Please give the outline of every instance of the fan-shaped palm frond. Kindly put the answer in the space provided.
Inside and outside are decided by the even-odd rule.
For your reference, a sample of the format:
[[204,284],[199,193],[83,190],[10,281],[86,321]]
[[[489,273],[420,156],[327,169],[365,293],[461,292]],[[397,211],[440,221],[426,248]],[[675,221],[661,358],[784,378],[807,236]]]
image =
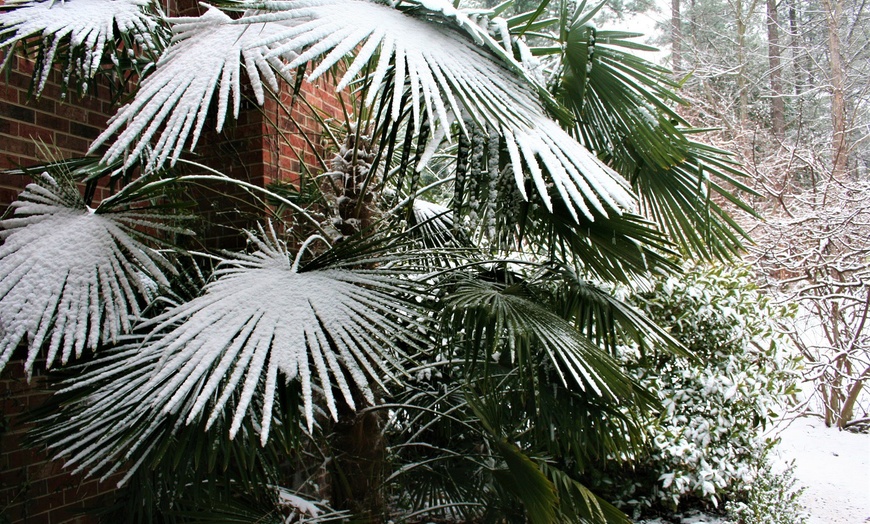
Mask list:
[[[433,369],[429,378],[407,383],[396,404],[384,405],[393,412],[391,429],[400,443],[393,446],[396,469],[388,480],[397,483],[416,512],[440,515],[444,520],[485,521],[487,515],[512,521],[525,517],[534,522],[629,522],[624,515],[559,469],[559,464],[569,463],[577,452],[598,457],[623,453],[621,431],[629,429],[633,441],[637,430],[618,409],[598,411],[582,401],[592,399],[582,391],[566,389],[558,385],[539,388],[532,403],[518,373],[503,369],[484,378],[465,362],[451,365],[444,363]],[[447,377],[454,372],[464,375],[464,386],[454,381],[460,377]],[[582,471],[585,466],[575,464],[571,471]],[[548,396],[551,390],[560,392],[560,398]],[[615,439],[617,447],[609,446]]]
[[273,234],[263,239],[249,236],[258,250],[253,255],[230,255],[216,271],[217,279],[207,285],[204,294],[149,321],[144,327],[154,326],[154,333],[143,352],[161,354],[161,363],[143,389],[164,413],[177,413],[189,424],[209,409],[208,428],[222,415],[229,400],[238,396],[230,435],[235,435],[255,396],[263,398],[261,431],[263,442],[268,438],[279,371],[289,380],[298,379],[301,383],[308,428],[314,424],[314,384],[318,382],[328,410],[337,418],[333,387],[337,388],[348,405],[354,406],[353,385],[370,402],[374,401],[370,380],[382,384],[381,375],[391,375],[402,352],[400,344],[414,346],[418,328],[423,328],[411,303],[399,297],[410,289],[408,282],[397,277],[398,273],[383,269],[344,269],[336,266],[307,271],[296,262],[291,261],[287,249]]
[[[238,91],[238,57],[242,53],[257,96],[261,103],[260,74],[272,85],[275,80],[267,66],[272,65],[286,72],[321,57],[320,65],[309,76],[313,81],[349,53],[358,53],[337,88],[342,89],[365,69],[372,70],[369,100],[376,96],[389,71],[395,77],[391,118],[399,119],[406,78],[410,88],[413,120],[417,132],[425,119],[433,126],[430,152],[464,116],[503,135],[519,188],[525,194],[524,163],[545,206],[551,207],[551,190],[570,205],[570,210],[592,218],[592,210],[605,216],[633,206],[633,199],[622,178],[592,155],[546,115],[544,107],[557,105],[488,34],[447,3],[435,2],[404,4],[398,9],[363,0],[330,0],[251,4],[273,11],[259,15],[248,13],[237,21],[214,9],[198,19],[179,19],[172,22],[176,41],[132,103],[119,112],[110,128],[98,138],[94,148],[127,124],[104,158],[111,162],[132,146],[134,158],[165,123],[156,147],[154,165],[179,155],[196,120],[191,145],[195,144],[215,88],[220,77],[220,94],[217,117],[219,129],[225,117],[229,88]],[[277,63],[280,57],[290,62],[282,68]],[[424,154],[420,163],[425,163],[430,155]]]
[[99,344],[115,340],[120,334],[129,332],[140,310],[139,300],[148,294],[149,280],[162,285],[168,284],[164,272],[174,271],[165,258],[136,239],[144,235],[137,228],[185,232],[164,224],[165,215],[145,209],[118,210],[86,208],[74,184],[64,185],[45,173],[35,183],[29,184],[13,205],[16,215],[1,222],[4,243],[0,248],[0,352],[0,370],[4,367],[16,347],[27,336],[29,349],[25,366],[29,374],[41,346],[49,342],[45,365],[50,368],[59,354],[61,363],[66,364],[72,355],[80,356],[84,349],[94,350]]
[[[458,249],[466,251],[477,251],[465,234],[454,221],[453,212],[447,207],[420,199],[415,199],[411,204],[411,210],[408,223],[413,227],[410,232],[419,238],[423,246],[432,254],[436,256],[442,253]],[[440,258],[441,266],[450,267],[452,261],[447,258]]]
[[543,351],[555,367],[563,383],[571,383],[583,388],[588,387],[597,394],[615,398],[631,395],[634,387],[617,362],[578,331],[569,323],[527,294],[522,284],[510,285],[474,279],[462,279],[445,300],[450,309],[443,323],[451,326],[450,332],[463,332],[475,349],[485,348],[489,354],[472,356],[472,360],[479,358],[492,359],[491,352],[503,350],[510,353],[509,358],[521,368],[539,365],[533,351]]
[[[151,391],[147,389],[150,379],[159,368],[162,355],[143,345],[148,340],[142,333],[120,337],[119,344],[108,349],[92,362],[76,368],[74,378],[63,383],[56,395],[63,408],[44,418],[35,433],[36,439],[65,461],[65,465],[77,472],[87,471],[90,475],[102,473],[102,481],[123,467],[126,473],[119,486],[137,477],[141,465],[159,469],[168,462],[173,467],[192,460],[210,463],[215,460],[225,468],[230,464],[256,463],[259,450],[259,436],[248,419],[234,439],[227,445],[225,420],[221,420],[208,432],[178,423],[146,400]],[[283,410],[278,409],[272,423],[292,432],[295,424],[284,425]],[[206,455],[197,443],[197,435],[217,443]],[[186,468],[169,467],[165,473],[187,481]]]
[[[630,180],[642,203],[642,211],[662,229],[676,245],[688,253],[706,258],[728,258],[737,254],[746,235],[710,195],[714,193],[728,200],[742,210],[751,213],[751,207],[733,194],[735,190],[753,193],[740,179],[747,176],[730,161],[727,153],[691,140],[692,129],[668,104],[683,103],[675,91],[680,86],[672,80],[670,71],[632,53],[636,49],[653,50],[630,40],[638,34],[615,31],[597,31],[588,24],[596,9],[585,12],[585,1],[573,10],[563,9],[559,19],[549,20],[550,24],[560,23],[558,35],[543,35],[553,44],[531,49],[536,55],[553,56],[554,74],[550,81],[554,96],[574,113],[577,122],[572,131],[583,144],[600,155],[616,170]],[[523,16],[508,22],[515,32],[522,31],[526,22]]]
[[[362,397],[373,403],[373,383],[379,384],[402,368],[398,361],[407,349],[416,347],[427,326],[413,299],[415,284],[407,279],[409,269],[347,269],[351,266],[399,263],[395,258],[377,256],[390,245],[391,237],[345,242],[303,265],[299,263],[306,246],[291,260],[285,245],[270,234],[249,237],[258,250],[251,254],[227,255],[201,296],[176,306],[140,325],[143,334],[127,337],[121,345],[108,351],[61,391],[63,395],[87,391],[85,398],[67,403],[70,407],[45,425],[38,438],[76,470],[109,475],[124,464],[129,477],[143,464],[155,464],[172,453],[174,439],[195,444],[204,424],[211,438],[254,439],[264,446],[272,433],[293,431],[304,417],[310,429],[326,409],[337,417],[336,395],[352,406]],[[294,381],[291,388],[281,387],[279,380]],[[214,460],[208,452],[202,460]]]
[[35,65],[34,81],[37,95],[42,91],[54,64],[60,47],[69,46],[69,54],[66,58],[65,73],[67,80],[73,75],[91,79],[100,69],[104,54],[119,52],[113,40],[115,26],[127,38],[129,43],[140,48],[150,49],[158,43],[151,37],[158,33],[158,22],[152,11],[153,7],[151,0],[9,0],[2,8],[5,12],[0,20],[0,50],[6,49],[5,65],[14,54],[15,46],[25,46],[30,38],[38,39],[40,56]]
[[[204,125],[210,104],[217,89],[218,97],[216,130],[221,131],[230,103],[237,118],[241,101],[241,68],[242,62],[259,104],[264,104],[264,81],[273,90],[278,91],[278,80],[273,70],[281,70],[282,62],[268,54],[276,47],[255,43],[273,35],[283,27],[274,23],[233,24],[230,17],[216,8],[210,6],[202,16],[167,19],[173,30],[172,44],[157,64],[157,71],[147,78],[133,101],[119,110],[112,123],[97,139],[91,148],[91,152],[125,125],[127,126],[103,157],[107,163],[125,156],[125,167],[133,164],[161,127],[166,126],[153,148],[153,153],[146,166],[152,168],[162,165],[171,154],[173,163],[178,159],[191,133],[190,148],[195,146]],[[135,143],[132,153],[126,149]]]

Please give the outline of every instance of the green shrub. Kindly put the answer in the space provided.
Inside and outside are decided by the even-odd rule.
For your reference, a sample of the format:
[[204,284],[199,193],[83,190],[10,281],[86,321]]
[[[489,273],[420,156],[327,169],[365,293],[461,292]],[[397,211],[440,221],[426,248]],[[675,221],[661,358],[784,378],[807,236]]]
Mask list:
[[633,300],[689,349],[692,357],[680,356],[634,345],[623,347],[623,359],[631,373],[641,384],[657,394],[663,406],[658,417],[649,421],[648,453],[644,456],[626,457],[615,476],[609,472],[612,491],[624,507],[633,507],[636,514],[651,510],[672,511],[695,507],[719,507],[723,501],[750,501],[755,484],[774,480],[761,480],[766,467],[768,450],[776,441],[762,435],[782,410],[795,387],[797,360],[787,346],[788,341],[776,328],[776,322],[793,314],[791,310],[774,304],[757,290],[747,270],[717,267],[708,269],[692,268],[680,279],[673,277],[658,283],[652,292],[636,295]]
[[729,517],[738,524],[803,524],[807,521],[799,500],[805,488],[797,488],[794,476],[794,464],[792,463],[784,471],[777,473],[767,470],[760,475],[750,489],[742,501],[729,501],[725,506]]

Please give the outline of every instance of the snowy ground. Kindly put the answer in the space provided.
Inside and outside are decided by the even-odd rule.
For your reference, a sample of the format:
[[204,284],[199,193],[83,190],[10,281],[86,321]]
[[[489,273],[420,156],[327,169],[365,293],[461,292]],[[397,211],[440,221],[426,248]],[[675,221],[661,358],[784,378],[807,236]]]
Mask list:
[[847,432],[825,427],[820,419],[796,419],[783,431],[780,452],[784,460],[794,460],[796,466],[795,475],[799,483],[807,488],[801,500],[809,516],[808,524],[862,524],[870,521],[870,435]]
[[[796,467],[795,474],[798,483],[805,488],[801,501],[808,516],[807,524],[861,524],[870,523],[870,434],[858,434],[827,428],[819,418],[802,418],[793,421],[781,431],[782,442],[779,447],[780,460],[786,463],[794,461]],[[699,514],[677,520],[682,524],[730,524],[722,518]],[[644,524],[664,524],[671,521],[656,519]]]

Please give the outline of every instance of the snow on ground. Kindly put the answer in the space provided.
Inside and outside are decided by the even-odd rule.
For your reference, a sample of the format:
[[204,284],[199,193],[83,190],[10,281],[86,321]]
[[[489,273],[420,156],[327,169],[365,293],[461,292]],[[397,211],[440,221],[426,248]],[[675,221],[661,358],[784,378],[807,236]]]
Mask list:
[[[808,517],[807,524],[861,524],[870,523],[870,434],[859,434],[825,427],[820,418],[800,418],[789,422],[787,426],[779,430],[782,441],[778,448],[779,459],[783,462],[776,467],[795,461],[794,473],[798,484],[806,488],[801,498],[801,502]],[[673,520],[683,524],[731,524],[723,518],[699,513]],[[643,524],[665,524],[673,521],[657,519],[643,522]]]
[[858,434],[825,427],[823,421],[817,418],[803,418],[795,420],[782,431],[779,449],[783,461],[795,461],[795,476],[799,484],[807,488],[801,500],[809,515],[808,524],[862,524],[870,521],[870,434]]

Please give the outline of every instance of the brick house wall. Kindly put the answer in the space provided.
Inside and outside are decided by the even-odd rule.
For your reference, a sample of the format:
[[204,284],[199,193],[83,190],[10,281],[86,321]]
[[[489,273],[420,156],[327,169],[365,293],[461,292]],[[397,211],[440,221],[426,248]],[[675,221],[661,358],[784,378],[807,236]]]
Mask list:
[[[36,362],[33,379],[28,383],[23,370],[24,348],[20,348],[0,374],[0,524],[89,524],[98,521],[95,517],[81,513],[88,508],[100,507],[110,502],[118,476],[103,482],[68,473],[60,463],[50,461],[45,452],[24,447],[30,411],[43,403],[52,394],[46,387],[43,366]],[[20,176],[5,174],[3,170],[46,163],[36,144],[42,141],[55,155],[65,158],[82,156],[116,109],[106,96],[79,98],[71,92],[65,100],[61,95],[60,76],[55,70],[39,99],[28,97],[28,89],[32,64],[18,57],[6,77],[0,76],[0,214],[30,180]],[[245,106],[238,120],[228,119],[223,132],[204,131],[193,159],[228,175],[262,187],[278,181],[296,183],[304,163],[312,171],[319,172],[318,156],[323,156],[320,125],[300,103],[293,104],[288,88],[281,93],[281,103],[270,99],[262,109],[249,104]],[[262,217],[267,212],[261,201],[250,201],[248,209],[236,199],[223,201],[214,191],[203,191],[199,210],[211,225],[201,237],[204,244],[226,248],[242,248],[244,240],[232,228],[250,226],[252,218]],[[324,115],[341,119],[343,113],[332,87],[303,83],[303,90]],[[189,7],[178,11],[190,16],[199,8],[191,1]],[[292,107],[293,125],[282,107]],[[275,131],[272,121],[281,125],[281,131]],[[98,193],[97,200],[106,195]]]
[[[49,460],[46,452],[25,447],[24,443],[29,425],[26,421],[31,410],[41,405],[52,393],[45,388],[44,366],[36,364],[33,379],[29,383],[24,374],[24,348],[20,348],[0,375],[0,524],[15,523],[37,524],[88,523],[96,521],[80,513],[87,507],[104,505],[114,486],[113,481],[103,483],[64,471],[61,464]],[[57,74],[53,75],[38,100],[27,97],[32,63],[17,57],[17,63],[0,82],[0,171],[46,162],[37,149],[40,141],[52,150],[52,154],[65,158],[82,156],[114,110],[108,101],[95,98],[63,100]],[[0,212],[4,211],[28,182],[26,178],[0,172]]]

